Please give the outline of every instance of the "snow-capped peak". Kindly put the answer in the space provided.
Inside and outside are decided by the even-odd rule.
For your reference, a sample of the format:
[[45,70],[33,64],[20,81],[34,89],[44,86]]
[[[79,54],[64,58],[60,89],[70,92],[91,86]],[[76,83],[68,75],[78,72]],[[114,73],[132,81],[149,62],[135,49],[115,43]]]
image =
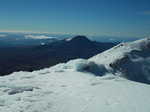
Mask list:
[[76,36],[72,38],[67,38],[64,40],[68,42],[73,41],[79,41],[77,42],[84,41],[90,41],[86,36],[82,36],[78,35],[80,36]]
[[70,41],[74,38],[66,38],[65,41],[69,42]]

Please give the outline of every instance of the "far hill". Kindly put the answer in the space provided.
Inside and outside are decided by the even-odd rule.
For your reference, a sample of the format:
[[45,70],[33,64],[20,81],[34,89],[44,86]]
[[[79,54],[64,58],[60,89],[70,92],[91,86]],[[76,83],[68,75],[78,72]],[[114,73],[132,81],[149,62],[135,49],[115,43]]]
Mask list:
[[59,63],[65,62],[69,60],[78,58],[82,58],[86,59],[92,56],[102,52],[116,45],[116,43],[102,43],[89,40],[87,37],[83,36],[76,36],[76,37],[52,42],[52,43],[35,46],[13,47],[8,48],[8,47],[4,49],[5,48],[0,48],[1,55],[0,60],[0,73],[1,75],[5,75],[15,71],[29,71],[38,70],[43,68],[52,66]]

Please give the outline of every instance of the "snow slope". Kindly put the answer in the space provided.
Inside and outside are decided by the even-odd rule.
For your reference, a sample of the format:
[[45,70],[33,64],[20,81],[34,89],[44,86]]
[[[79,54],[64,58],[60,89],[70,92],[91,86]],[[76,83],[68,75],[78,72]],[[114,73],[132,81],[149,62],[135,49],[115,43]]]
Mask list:
[[108,71],[113,72],[111,73],[116,74],[121,73],[121,76],[126,77],[126,78],[131,80],[140,82],[149,83],[150,85],[150,38],[144,38],[146,39],[139,40],[132,42],[126,43],[122,43],[104,52],[93,57],[88,60],[91,61],[92,61],[99,65],[104,65]]
[[[136,48],[140,50],[147,44],[148,40],[144,40],[139,42],[128,43],[122,47],[113,48],[110,50],[91,58],[87,60],[82,59],[72,60],[66,63],[59,64],[53,67],[45,69],[39,71],[29,72],[17,72],[7,76],[0,77],[0,112],[150,112],[150,99],[149,95],[150,91],[150,85],[145,84],[131,81],[121,77],[118,77],[117,73],[122,75],[121,71],[114,74],[113,69],[109,64],[115,61],[115,60],[122,59],[126,53],[129,54],[131,53],[132,49]],[[108,54],[110,58],[106,58],[105,54]]]

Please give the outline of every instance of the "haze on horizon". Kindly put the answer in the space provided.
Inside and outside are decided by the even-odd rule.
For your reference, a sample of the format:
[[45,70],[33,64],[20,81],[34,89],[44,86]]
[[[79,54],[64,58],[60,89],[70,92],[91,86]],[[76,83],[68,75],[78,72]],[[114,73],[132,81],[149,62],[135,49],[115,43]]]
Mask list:
[[0,7],[0,12],[1,16],[0,23],[0,31],[28,31],[39,32],[62,33],[90,35],[105,35],[109,36],[132,37],[142,37],[150,35],[150,30],[149,32],[150,26],[150,1],[148,0],[92,0],[1,0]]

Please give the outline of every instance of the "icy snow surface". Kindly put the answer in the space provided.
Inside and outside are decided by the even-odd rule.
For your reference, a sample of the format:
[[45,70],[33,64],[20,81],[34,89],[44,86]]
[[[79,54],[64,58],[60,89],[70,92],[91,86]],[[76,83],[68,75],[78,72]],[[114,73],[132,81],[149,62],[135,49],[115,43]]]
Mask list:
[[84,73],[70,70],[58,71],[52,71],[49,69],[44,69],[44,70],[32,72],[33,73],[23,72],[13,73],[12,75],[3,77],[0,78],[0,112],[101,112],[150,112],[150,100],[149,95],[150,91],[150,87],[149,85],[132,82],[122,78],[116,77],[110,74],[102,77],[97,77],[88,73]]

